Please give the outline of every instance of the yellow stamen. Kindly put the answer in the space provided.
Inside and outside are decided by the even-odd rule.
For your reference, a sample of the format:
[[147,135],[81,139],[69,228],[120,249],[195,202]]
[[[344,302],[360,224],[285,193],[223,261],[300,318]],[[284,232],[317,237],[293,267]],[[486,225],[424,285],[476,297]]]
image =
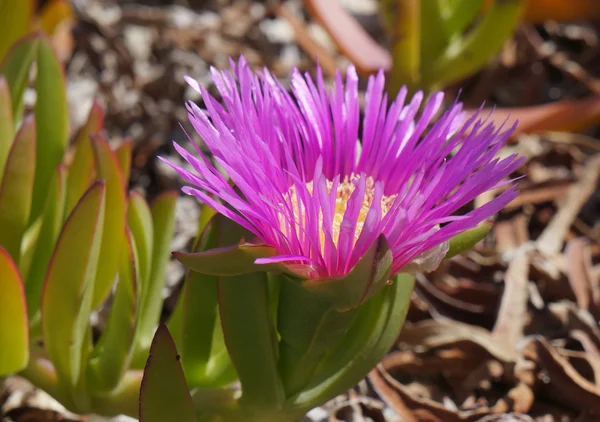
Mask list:
[[[336,191],[336,197],[335,208],[333,212],[332,234],[334,245],[338,245],[341,227],[348,204],[352,194],[356,188],[357,183],[361,176],[357,175],[351,175],[338,184]],[[300,200],[295,186],[291,186],[288,192],[285,196],[288,206],[293,210],[294,218],[294,227],[291,228],[288,220],[282,215],[280,215],[280,223],[283,232],[289,234],[291,230],[295,230],[297,235],[300,237],[306,220],[305,205]],[[366,189],[361,208],[359,212],[354,233],[354,243],[357,241],[362,231],[366,218],[374,199],[374,181],[372,177],[367,177],[366,182]],[[391,196],[383,196],[381,200],[382,218],[386,215],[397,195]],[[323,215],[319,210],[320,240],[321,249],[324,248],[325,240],[325,236],[323,228]],[[306,187],[311,196],[313,193],[313,182],[306,183]],[[328,180],[327,185],[328,193],[330,193],[334,183]]]

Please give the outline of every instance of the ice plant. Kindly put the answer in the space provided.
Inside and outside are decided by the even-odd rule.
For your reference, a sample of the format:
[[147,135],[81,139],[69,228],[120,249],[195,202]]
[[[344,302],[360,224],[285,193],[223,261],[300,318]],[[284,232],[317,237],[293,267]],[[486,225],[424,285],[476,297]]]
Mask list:
[[[17,372],[77,413],[128,414],[137,416],[137,398],[142,372],[160,315],[166,267],[170,254],[169,247],[174,227],[176,192],[162,193],[149,205],[140,193],[127,193],[131,161],[131,143],[125,142],[113,151],[102,133],[104,112],[96,102],[92,105],[88,120],[78,133],[70,147],[67,96],[62,65],[47,37],[36,33],[21,38],[0,62],[0,378]],[[105,325],[97,341],[92,342],[91,312],[103,305],[108,296],[112,298]],[[23,98],[25,87],[35,86],[36,100],[33,114],[24,108]],[[33,82],[29,77],[34,62],[38,68]],[[65,156],[67,147],[72,152],[70,161]]]
[[[513,129],[496,128],[475,116],[466,120],[458,101],[438,117],[444,94],[435,92],[421,109],[422,92],[408,101],[406,88],[389,105],[382,72],[368,80],[363,113],[359,105],[358,78],[352,65],[347,70],[345,84],[340,73],[328,89],[319,68],[315,80],[294,70],[291,76],[291,93],[266,70],[254,73],[242,57],[229,71],[211,71],[221,102],[190,77],[187,82],[201,93],[205,109],[188,102],[189,120],[211,152],[211,158],[196,146],[196,155],[175,143],[175,148],[189,165],[182,166],[166,160],[189,184],[182,189],[205,203],[205,227],[192,252],[175,254],[189,269],[182,297],[169,324],[189,387],[202,387],[191,392],[200,420],[251,421],[287,422],[299,419],[306,411],[353,386],[377,363],[393,343],[401,327],[410,299],[414,272],[434,270],[443,258],[456,252],[457,236],[464,247],[474,242],[470,230],[485,234],[478,225],[503,207],[517,195],[511,176],[523,161],[514,155],[502,159],[495,157]],[[149,361],[142,389],[141,420],[152,422],[161,392],[175,391],[165,379],[159,354]],[[501,193],[486,205],[460,215],[454,214],[486,190],[500,188]],[[164,352],[165,365],[172,361],[168,336],[163,329],[155,346]]]
[[498,211],[516,196],[515,186],[510,186],[500,195],[484,206],[459,216],[453,214],[483,192],[512,182],[504,180],[523,162],[514,155],[500,160],[496,155],[513,129],[503,130],[474,117],[464,121],[461,103],[455,103],[434,122],[443,102],[443,93],[433,94],[418,117],[423,95],[418,92],[409,102],[404,88],[389,106],[382,73],[369,78],[362,119],[359,106],[358,79],[353,66],[348,67],[345,86],[338,73],[332,90],[328,90],[319,69],[316,81],[293,71],[291,95],[267,70],[254,74],[242,58],[232,73],[213,70],[213,79],[223,99],[224,107],[194,80],[187,81],[202,94],[206,110],[188,102],[189,119],[219,164],[224,168],[233,184],[220,174],[199,149],[197,157],[176,144],[175,148],[191,166],[191,170],[171,164],[190,185],[184,192],[195,196],[255,235],[261,243],[272,248],[263,251],[271,256],[256,258],[256,269],[276,263],[301,279],[318,280],[345,277],[376,242],[385,242],[392,255],[391,274],[435,269],[447,251],[448,242],[453,236],[472,228]]

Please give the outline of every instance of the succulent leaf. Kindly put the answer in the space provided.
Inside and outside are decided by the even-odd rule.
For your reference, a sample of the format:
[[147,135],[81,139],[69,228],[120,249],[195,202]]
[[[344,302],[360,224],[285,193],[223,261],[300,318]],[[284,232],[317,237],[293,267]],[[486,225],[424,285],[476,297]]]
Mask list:
[[175,344],[166,326],[161,324],[158,328],[154,337],[145,369],[140,392],[140,399],[139,414],[140,422],[163,422],[168,421],[193,422],[197,420],[194,407],[179,360]]
[[83,362],[87,357],[90,337],[89,317],[91,310],[91,302],[94,289],[94,280],[100,251],[105,203],[105,183],[96,181],[84,195],[66,221],[59,238],[49,266],[45,281],[42,300],[42,331],[46,353],[52,362],[57,372],[67,385],[74,387],[79,384]]
[[0,294],[0,376],[5,376],[19,371],[26,366],[29,358],[29,338],[27,312],[22,281],[16,265],[6,250],[0,247],[0,290],[3,294]]
[[32,192],[36,165],[36,123],[33,118],[29,117],[24,122],[16,137],[9,153],[0,186],[0,237],[0,245],[4,247],[18,265],[20,260],[22,238],[28,226],[30,216]]

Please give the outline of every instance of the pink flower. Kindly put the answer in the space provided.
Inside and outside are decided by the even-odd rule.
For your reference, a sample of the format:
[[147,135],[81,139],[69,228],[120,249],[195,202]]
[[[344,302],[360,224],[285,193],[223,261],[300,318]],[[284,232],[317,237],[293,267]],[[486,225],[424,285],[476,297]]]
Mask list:
[[[175,148],[194,170],[190,171],[167,161],[191,185],[183,189],[256,235],[262,242],[275,248],[279,255],[256,260],[257,265],[276,262],[303,269],[304,276],[311,278],[332,278],[346,275],[382,234],[393,254],[392,273],[434,269],[446,253],[448,240],[495,214],[517,195],[513,181],[506,178],[524,162],[515,155],[500,160],[496,155],[515,127],[502,131],[474,116],[465,121],[461,103],[455,103],[432,124],[442,105],[443,93],[434,93],[417,117],[424,96],[420,91],[406,104],[407,91],[403,88],[389,105],[382,72],[369,78],[363,117],[359,108],[358,77],[353,66],[348,67],[345,85],[338,73],[332,90],[327,89],[320,68],[316,80],[295,70],[292,74],[291,94],[266,70],[254,74],[242,57],[238,64],[232,63],[233,72],[212,71],[213,80],[222,97],[222,105],[194,80],[189,78],[187,82],[201,93],[206,109],[201,109],[194,103],[187,103],[190,121],[219,164],[225,169],[235,188],[215,168],[197,147],[195,156],[175,143]],[[481,193],[509,184],[504,192],[488,203],[463,215],[453,214]]]

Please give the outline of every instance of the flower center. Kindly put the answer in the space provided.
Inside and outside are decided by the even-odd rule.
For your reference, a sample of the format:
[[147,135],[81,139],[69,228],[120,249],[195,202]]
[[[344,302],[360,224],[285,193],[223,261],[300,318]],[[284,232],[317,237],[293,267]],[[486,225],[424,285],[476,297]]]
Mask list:
[[[351,197],[356,188],[361,176],[352,174],[337,185],[335,199],[335,206],[333,210],[332,226],[331,231],[334,244],[338,245],[342,223]],[[302,228],[306,226],[306,205],[298,194],[296,187],[293,185],[285,196],[288,204],[293,212],[294,224],[293,228],[290,227],[290,222],[284,215],[280,214],[280,220],[282,231],[288,235],[291,230],[295,230],[297,236],[302,237],[303,232]],[[362,201],[361,207],[357,217],[354,232],[353,245],[357,241],[362,231],[369,211],[373,203],[374,197],[374,181],[372,177],[366,177],[366,189]],[[381,200],[381,214],[382,218],[386,215],[397,195],[391,196],[383,196]],[[324,250],[325,240],[325,236],[323,216],[323,212],[319,211],[319,233],[321,250]],[[313,196],[313,181],[306,183],[306,187],[311,196]],[[333,182],[327,180],[327,190],[330,195],[333,188]]]

